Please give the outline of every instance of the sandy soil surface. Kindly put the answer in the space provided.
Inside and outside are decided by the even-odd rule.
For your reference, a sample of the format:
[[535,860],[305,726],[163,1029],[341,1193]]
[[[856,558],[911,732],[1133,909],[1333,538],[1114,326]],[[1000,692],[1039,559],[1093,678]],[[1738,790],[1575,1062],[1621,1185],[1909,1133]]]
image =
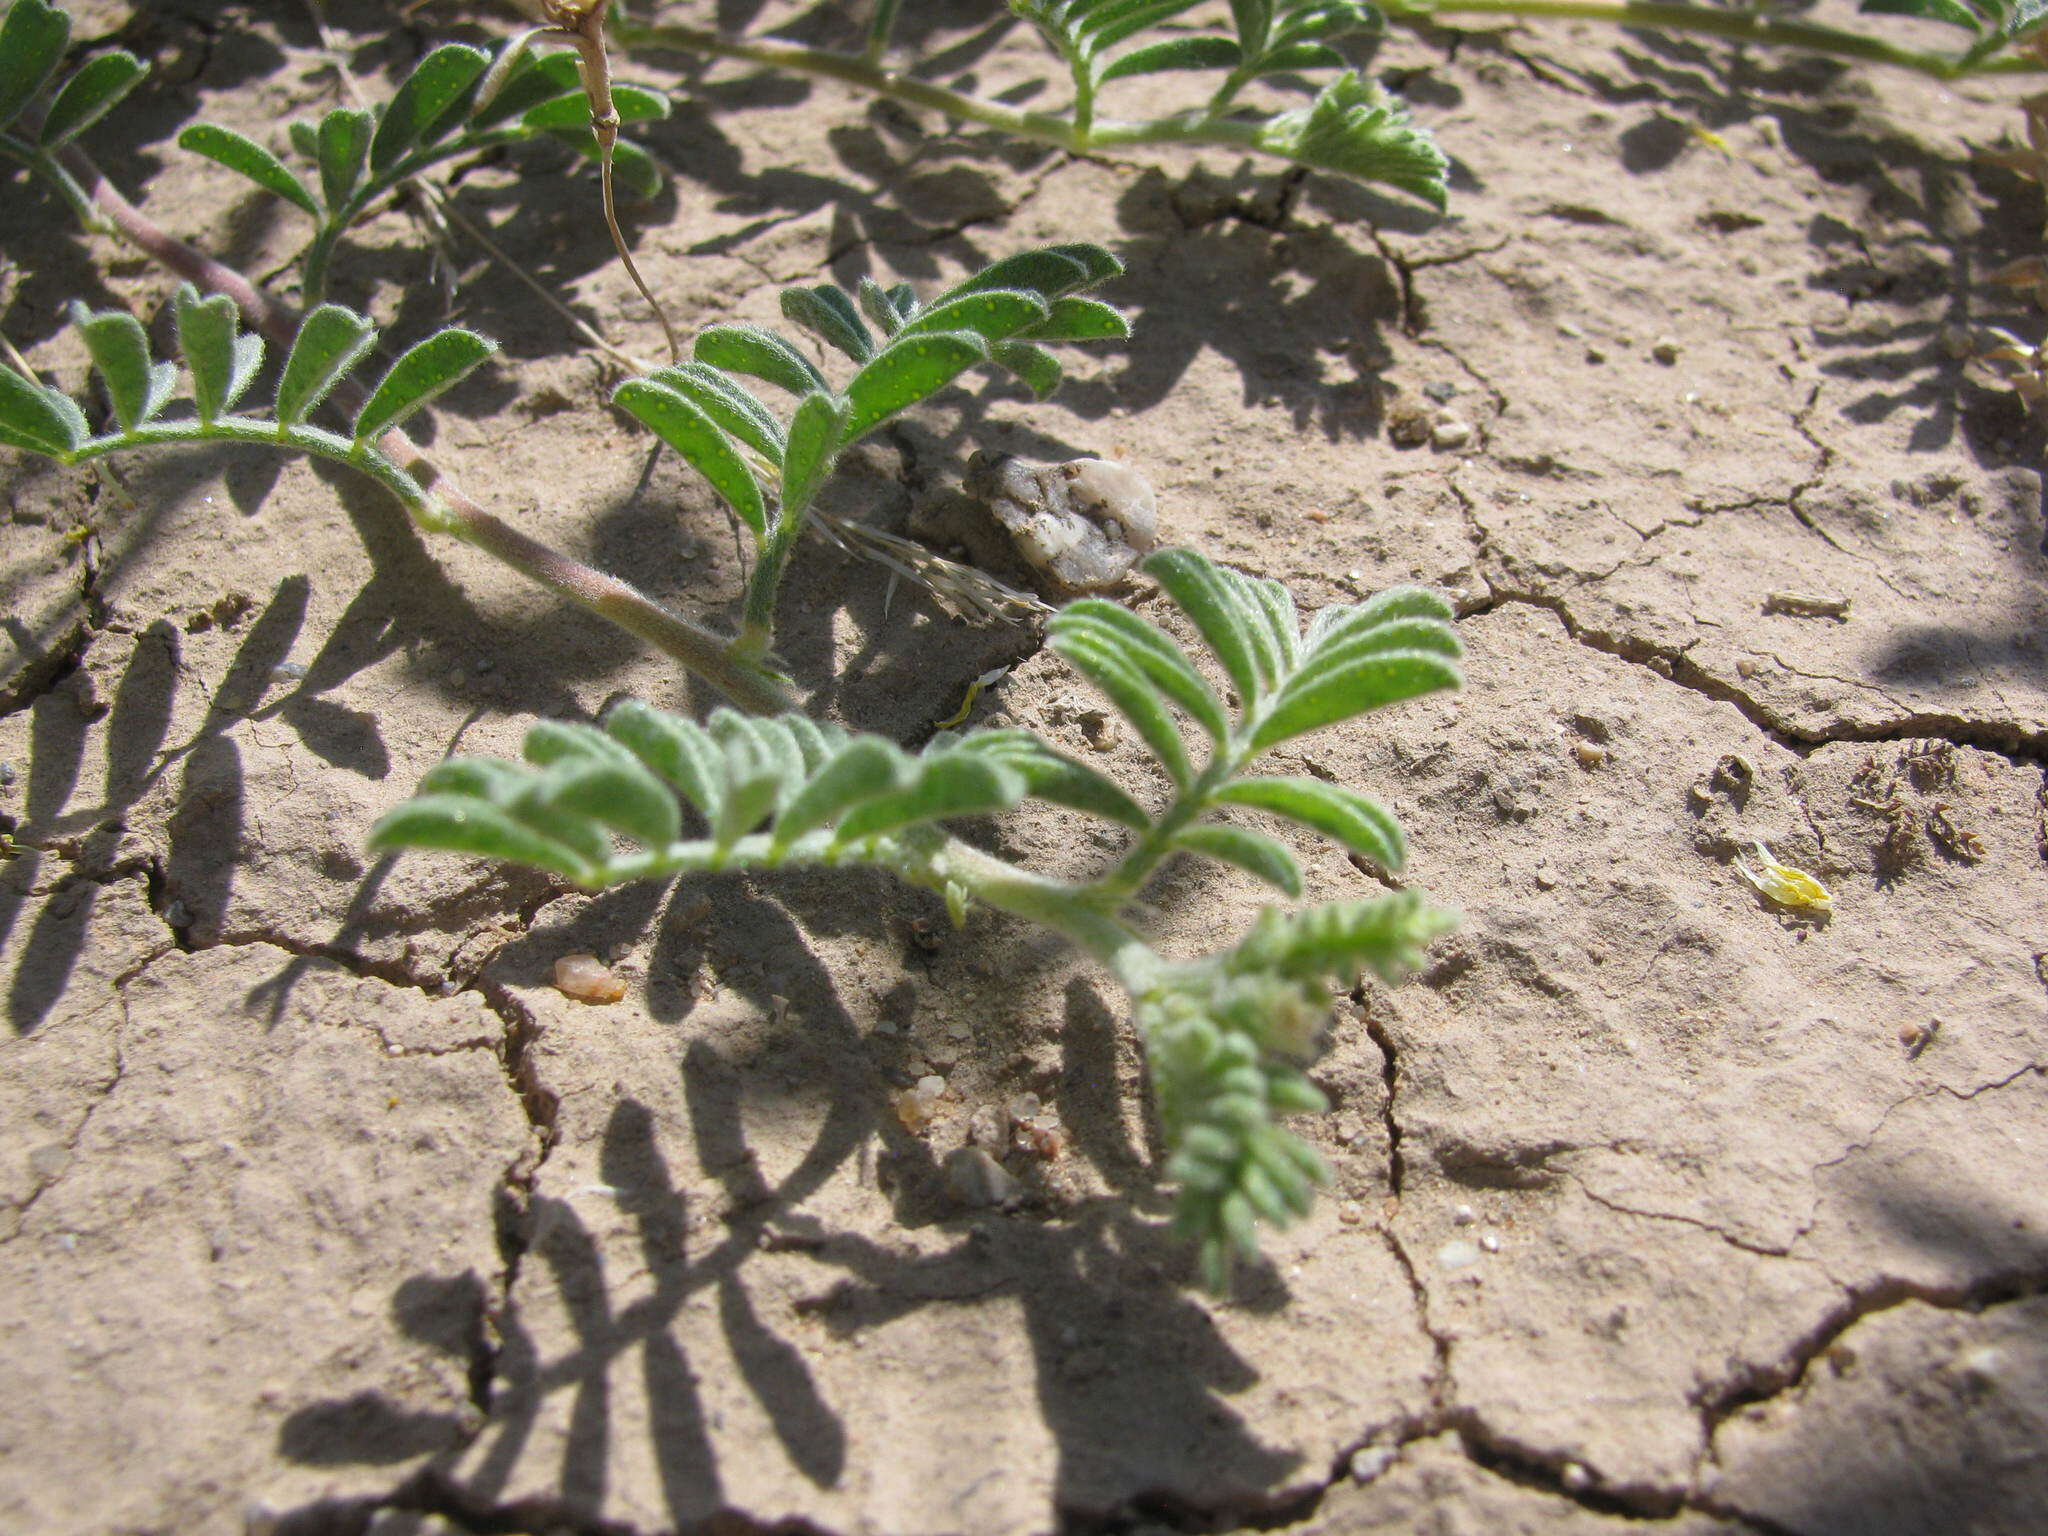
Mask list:
[[[589,718],[620,692],[680,706],[688,690],[626,639],[457,547],[422,545],[390,503],[352,477],[223,451],[131,461],[114,482],[0,453],[6,607],[0,806],[19,848],[0,868],[0,1526],[19,1532],[978,1532],[1910,1533],[2039,1531],[2048,1500],[2048,874],[2043,842],[2048,597],[2037,428],[1949,357],[1942,328],[1989,319],[2040,328],[1983,274],[2040,244],[2039,190],[1971,160],[2023,95],[1564,25],[1391,40],[1379,58],[1458,160],[1450,217],[1219,154],[1098,163],[949,132],[846,92],[670,57],[624,69],[689,91],[649,140],[678,175],[633,221],[647,273],[685,323],[774,318],[778,284],[865,275],[929,284],[1032,242],[1088,237],[1121,253],[1135,340],[1085,356],[1049,407],[1000,386],[952,392],[857,458],[835,504],[892,525],[959,482],[972,449],[1122,456],[1158,482],[1164,535],[1287,582],[1309,608],[1414,579],[1454,593],[1471,655],[1467,691],[1303,743],[1304,766],[1388,799],[1410,828],[1413,883],[1466,915],[1425,976],[1342,1009],[1317,1077],[1339,1107],[1316,1131],[1337,1186],[1233,1301],[1205,1300],[1163,1226],[1137,1056],[1113,986],[1044,936],[983,913],[954,934],[935,904],[875,876],[700,880],[589,897],[454,859],[369,860],[364,831],[450,749],[508,749],[534,715]],[[432,433],[441,460],[486,505],[681,604],[729,612],[736,560],[710,495],[603,403],[614,376],[505,276],[464,252],[453,300],[407,212],[381,214],[337,264],[336,291],[408,340],[451,314],[505,342],[504,362],[448,399]],[[340,97],[299,7],[90,1],[78,29],[150,57],[156,76],[93,143],[163,224],[263,276],[285,269],[305,226],[171,142],[199,114],[266,138]],[[788,588],[786,652],[822,713],[915,740],[991,665],[1021,663],[976,714],[1022,721],[1133,776],[1138,759],[1082,717],[1079,684],[1023,630],[963,629],[845,555],[811,546]],[[607,249],[588,176],[540,149],[468,169],[455,195],[574,305],[645,355],[660,336]],[[17,179],[4,182],[5,334],[70,384],[84,374],[64,300],[160,312],[172,285]],[[939,1171],[976,1110],[1031,1091],[1058,1112],[1071,1143],[1008,1215],[949,1203]],[[908,39],[996,89],[1043,73],[990,3],[909,7]],[[356,2],[332,15],[373,91],[432,43],[505,18]],[[1189,866],[1149,893],[1162,943],[1189,953],[1238,933],[1259,900],[1247,883]],[[1759,840],[1836,891],[1832,921],[1803,922],[1758,900],[1733,866]],[[1106,850],[1055,817],[1024,816],[997,835],[1048,870],[1089,868]],[[557,993],[551,963],[575,950],[610,956],[631,990],[602,1008]],[[924,1072],[949,1081],[938,1124],[913,1137],[888,1095]],[[1370,894],[1367,874],[1303,842],[1318,895]],[[1848,600],[1843,617],[1774,611],[1784,590]],[[797,33],[847,38],[829,7]]]

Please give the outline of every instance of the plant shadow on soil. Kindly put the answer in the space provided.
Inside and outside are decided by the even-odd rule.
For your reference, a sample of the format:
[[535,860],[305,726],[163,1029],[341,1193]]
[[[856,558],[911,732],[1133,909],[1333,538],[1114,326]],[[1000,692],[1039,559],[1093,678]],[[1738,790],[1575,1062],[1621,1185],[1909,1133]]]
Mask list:
[[[1002,1293],[1018,1300],[1035,1374],[1038,1405],[1059,1456],[1054,1497],[1062,1507],[1099,1512],[1141,1490],[1186,1484],[1196,1467],[1244,1491],[1272,1486],[1299,1460],[1263,1445],[1226,1401],[1257,1378],[1187,1295],[1188,1255],[1157,1218],[1160,1201],[1117,1113],[1114,1022],[1087,982],[1068,985],[1061,1080],[1092,1086],[1061,1100],[1077,1155],[1094,1162],[1115,1193],[1090,1198],[1055,1222],[1027,1212],[962,1216],[945,1202],[932,1151],[883,1113],[885,1080],[798,926],[778,905],[747,897],[721,903],[720,926],[779,927],[785,972],[741,989],[765,1009],[771,984],[790,998],[790,1024],[740,1045],[696,1040],[682,1048],[680,1087],[694,1159],[716,1190],[679,1188],[661,1138],[668,1116],[627,1095],[611,1104],[599,1144],[598,1175],[635,1228],[636,1255],[609,1250],[567,1199],[535,1196],[523,1210],[501,1189],[497,1225],[522,1274],[541,1264],[567,1312],[572,1345],[551,1355],[520,1319],[518,1290],[486,1343],[486,1283],[474,1274],[412,1276],[392,1294],[393,1321],[410,1337],[469,1365],[484,1424],[365,1393],[293,1414],[280,1431],[280,1454],[307,1465],[387,1465],[428,1456],[399,1498],[485,1522],[599,1517],[618,1454],[612,1397],[619,1372],[637,1373],[667,1515],[681,1529],[703,1528],[728,1508],[719,1459],[679,1317],[710,1300],[724,1347],[796,1473],[821,1489],[838,1485],[851,1456],[846,1423],[796,1343],[760,1315],[745,1270],[759,1254],[804,1254],[824,1281],[794,1307],[844,1343],[918,1313]],[[835,1231],[800,1207],[876,1137],[876,1180],[904,1226],[937,1227],[957,1239],[942,1251],[911,1256],[858,1231]],[[740,1107],[806,1083],[837,1082],[795,1167],[771,1185],[747,1136]],[[562,1461],[550,1492],[505,1502],[506,1489],[544,1416],[564,1422]],[[319,1504],[283,1517],[281,1533],[355,1530],[368,1511]],[[1250,1276],[1241,1305],[1263,1312],[1285,1306],[1285,1285],[1265,1266]],[[635,1270],[631,1301],[615,1300],[606,1262]],[[638,894],[629,926],[653,903]]]

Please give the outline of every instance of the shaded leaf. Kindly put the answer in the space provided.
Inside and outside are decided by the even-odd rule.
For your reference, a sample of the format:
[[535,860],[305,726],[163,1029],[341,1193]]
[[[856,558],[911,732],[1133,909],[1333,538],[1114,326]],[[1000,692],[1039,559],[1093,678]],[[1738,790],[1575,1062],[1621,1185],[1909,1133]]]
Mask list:
[[177,137],[181,147],[204,156],[240,174],[269,191],[288,200],[317,219],[321,212],[312,192],[267,149],[240,134],[214,124],[201,123],[188,126]]
[[15,0],[0,27],[0,129],[8,126],[37,95],[62,58],[69,39],[70,19],[63,11],[40,0]]
[[1218,792],[1218,800],[1250,806],[1302,823],[1339,842],[1393,874],[1405,864],[1406,842],[1393,816],[1373,800],[1346,787],[1307,777],[1257,777],[1234,780]]
[[1296,862],[1285,847],[1270,837],[1242,828],[1217,824],[1190,826],[1174,836],[1174,845],[1233,865],[1278,888],[1289,897],[1299,899],[1303,890],[1302,876]]
[[315,156],[320,169],[323,194],[327,208],[338,213],[345,208],[361,183],[366,167],[368,150],[373,130],[373,120],[369,112],[337,107],[322,119],[317,132]]
[[1058,358],[1044,347],[1028,341],[1008,340],[996,344],[991,350],[991,360],[1020,378],[1032,392],[1035,399],[1043,400],[1055,392],[1064,378],[1064,367]]
[[864,803],[845,816],[837,826],[835,842],[846,843],[946,818],[998,812],[1014,806],[1025,794],[1025,782],[1021,774],[979,754],[953,752],[921,762],[914,780],[906,786]]
[[[659,193],[663,180],[662,169],[647,151],[631,141],[621,138],[615,142],[612,158],[615,183],[621,191],[636,199],[651,199]],[[586,126],[575,129],[551,130],[549,135],[594,163],[602,163],[602,152],[593,132]]]
[[614,393],[614,402],[638,419],[701,473],[759,540],[768,530],[768,511],[759,485],[731,438],[702,409],[674,387],[648,379],[624,382]]
[[1863,0],[1857,9],[1864,13],[1903,15],[1945,23],[1975,33],[1983,30],[1983,21],[1973,10],[1955,0]]
[[857,295],[861,309],[885,336],[894,334],[900,329],[908,315],[914,310],[914,297],[899,308],[897,294],[909,294],[908,285],[899,285],[894,291],[884,291],[872,278],[864,276],[859,281]]
[[847,414],[841,430],[841,445],[853,443],[886,419],[941,390],[969,367],[989,359],[988,344],[976,333],[955,331],[905,336],[894,341],[856,374],[846,389]]
[[392,365],[356,418],[354,437],[359,442],[379,436],[464,379],[498,350],[495,342],[462,328],[445,329],[417,343]]
[[[91,59],[69,78],[52,102],[40,130],[39,141],[43,147],[53,149],[67,143],[102,118],[146,76],[149,67],[126,50],[116,50]],[[5,111],[0,109],[0,123],[4,123]]]
[[377,329],[366,319],[338,305],[323,304],[305,319],[295,339],[278,385],[274,413],[281,426],[295,425],[304,419],[375,343]]
[[[588,99],[579,92],[554,98],[528,108],[521,116],[521,124],[527,128],[553,130],[588,126],[589,120]],[[622,124],[665,119],[670,115],[671,108],[667,95],[649,89],[615,82],[612,88],[613,102]]]
[[858,363],[866,363],[874,354],[873,338],[861,320],[852,301],[842,289],[830,284],[784,289],[780,296],[780,307],[785,318],[811,332]]
[[817,368],[784,338],[771,331],[749,325],[714,325],[700,332],[692,346],[695,360],[713,367],[758,378],[800,396],[829,388]]

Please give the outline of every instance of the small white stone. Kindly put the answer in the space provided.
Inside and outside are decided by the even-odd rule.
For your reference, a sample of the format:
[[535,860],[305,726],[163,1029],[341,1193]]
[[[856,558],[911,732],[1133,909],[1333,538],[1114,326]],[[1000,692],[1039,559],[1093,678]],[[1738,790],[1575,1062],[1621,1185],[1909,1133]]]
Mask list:
[[1433,446],[1440,450],[1449,450],[1464,446],[1471,438],[1473,427],[1461,417],[1449,411],[1439,415],[1431,430],[1430,439]]
[[1560,1480],[1567,1489],[1576,1492],[1591,1486],[1592,1478],[1587,1468],[1574,1461],[1568,1461],[1561,1469]]
[[1385,1473],[1399,1457],[1398,1447],[1380,1445],[1363,1447],[1354,1453],[1350,1459],[1348,1469],[1354,1481],[1360,1484],[1370,1483]]
[[1488,1253],[1497,1253],[1500,1249],[1501,1244],[1498,1235],[1492,1232],[1486,1232],[1479,1240],[1481,1248]]
[[1476,1213],[1470,1205],[1460,1204],[1454,1208],[1452,1215],[1453,1224],[1460,1226],[1469,1226],[1476,1221]]

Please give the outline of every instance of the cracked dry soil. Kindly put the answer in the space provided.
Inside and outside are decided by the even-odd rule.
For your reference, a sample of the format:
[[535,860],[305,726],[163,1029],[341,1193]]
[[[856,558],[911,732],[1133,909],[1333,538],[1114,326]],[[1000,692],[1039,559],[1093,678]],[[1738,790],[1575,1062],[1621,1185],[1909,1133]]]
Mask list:
[[[1455,593],[1472,659],[1465,693],[1307,742],[1296,765],[1384,796],[1411,830],[1414,882],[1467,916],[1422,978],[1359,991],[1329,1032],[1331,1195],[1228,1305],[1201,1298],[1161,1224],[1135,1049],[1103,979],[1037,935],[983,913],[953,934],[931,903],[863,874],[624,890],[594,899],[450,859],[366,862],[363,832],[449,749],[508,750],[532,715],[590,717],[618,692],[685,704],[677,678],[460,549],[428,548],[350,477],[221,453],[130,462],[120,483],[7,456],[0,811],[20,848],[0,869],[0,1527],[30,1533],[1146,1532],[2031,1533],[2048,1521],[2048,872],[2042,827],[2048,676],[2039,432],[1942,351],[1943,325],[2008,316],[1982,274],[2038,244],[2041,197],[1967,151],[2016,123],[2012,88],[1969,89],[1565,26],[1390,40],[1379,59],[1460,159],[1452,217],[1437,221],[1338,183],[1209,159],[1111,165],[950,135],[836,91],[714,69],[651,142],[682,173],[635,221],[647,273],[686,322],[774,318],[775,285],[830,274],[930,282],[1029,242],[1094,237],[1123,254],[1135,341],[1085,359],[1051,406],[993,388],[950,394],[853,466],[839,510],[896,522],[983,449],[1124,456],[1159,483],[1163,535],[1287,581],[1308,607],[1415,579]],[[678,603],[716,605],[737,588],[730,541],[705,492],[604,408],[607,375],[498,272],[464,264],[453,313],[506,343],[504,363],[440,410],[435,450],[480,500]],[[258,135],[334,103],[338,86],[296,8],[90,2],[78,26],[150,57],[154,79],[96,138],[104,163],[169,228],[262,274],[282,268],[302,231],[170,143],[200,112]],[[960,629],[847,559],[813,546],[788,592],[788,658],[835,719],[915,739],[991,664],[1022,663],[983,706],[1138,773],[1129,746],[1086,738],[1058,668],[1024,633]],[[590,212],[593,187],[541,155],[470,168],[455,195],[576,305],[643,353],[658,343]],[[70,385],[84,372],[63,300],[160,310],[170,284],[10,181],[5,333]],[[975,1109],[1029,1090],[1058,1109],[1071,1143],[1010,1216],[949,1209],[936,1173]],[[416,226],[390,211],[338,267],[338,292],[408,339],[445,314]],[[1149,896],[1163,941],[1193,951],[1240,932],[1257,895],[1214,869],[1177,868]],[[373,82],[476,18],[361,2],[331,11]],[[1035,74],[1035,57],[964,2],[907,23],[997,89]],[[1832,922],[1800,923],[1763,905],[1732,867],[1759,840],[1836,891]],[[1106,849],[1047,814],[991,834],[1051,870],[1081,870]],[[632,991],[599,1009],[547,985],[555,956],[613,955]],[[927,1070],[950,1083],[928,1138],[901,1129],[887,1095]],[[1472,428],[1456,449],[1397,448],[1390,426],[1442,407]],[[1360,869],[1303,844],[1316,895],[1369,893]],[[1850,601],[1843,618],[1773,610],[1786,589]]]

